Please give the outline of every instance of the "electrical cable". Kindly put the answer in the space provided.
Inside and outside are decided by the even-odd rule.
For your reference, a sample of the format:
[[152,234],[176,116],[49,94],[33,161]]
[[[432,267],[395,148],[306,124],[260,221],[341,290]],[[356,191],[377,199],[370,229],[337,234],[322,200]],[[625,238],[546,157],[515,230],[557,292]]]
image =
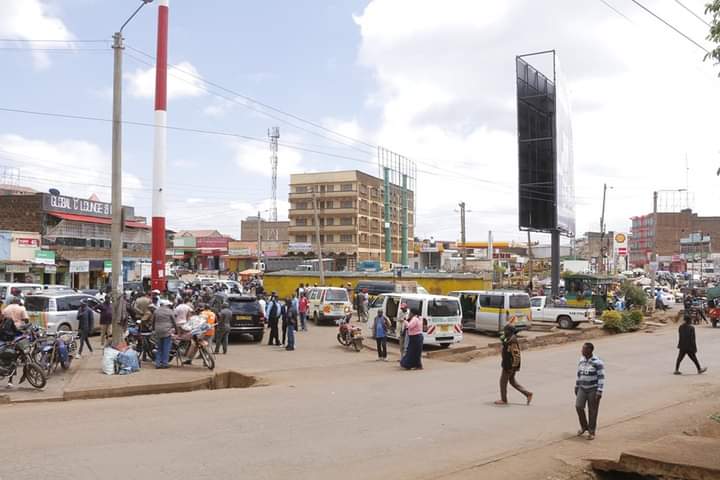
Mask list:
[[707,26],[711,28],[712,28],[712,25],[699,15],[679,0],[675,0],[675,2],[692,15]]
[[671,29],[702,50],[707,54],[712,53],[703,46],[694,40],[674,26],[655,13],[637,0],[630,0],[651,15]]

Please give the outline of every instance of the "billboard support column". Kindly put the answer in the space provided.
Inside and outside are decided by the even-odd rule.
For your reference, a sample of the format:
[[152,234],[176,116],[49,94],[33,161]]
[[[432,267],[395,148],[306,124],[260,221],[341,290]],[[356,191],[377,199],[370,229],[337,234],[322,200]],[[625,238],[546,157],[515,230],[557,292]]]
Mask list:
[[407,179],[407,175],[403,173],[402,180],[402,187],[403,185],[402,194],[402,226],[401,255],[401,265],[408,265],[408,200]]
[[558,229],[554,229],[551,233],[551,280],[552,296],[559,296],[560,276],[560,232]]
[[384,221],[385,243],[385,262],[392,263],[392,240],[391,235],[390,202],[390,197],[389,199],[390,192],[389,171],[389,167],[384,167]]

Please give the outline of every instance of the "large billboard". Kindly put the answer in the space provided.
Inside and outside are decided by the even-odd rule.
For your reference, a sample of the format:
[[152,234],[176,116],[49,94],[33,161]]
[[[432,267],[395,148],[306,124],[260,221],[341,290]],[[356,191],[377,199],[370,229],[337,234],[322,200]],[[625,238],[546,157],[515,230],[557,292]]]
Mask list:
[[571,237],[575,232],[575,212],[572,134],[570,119],[570,105],[564,81],[561,90],[556,90],[556,83],[541,73],[521,57],[516,57],[517,104],[518,110],[519,200],[519,225],[521,229],[545,232],[558,230]]

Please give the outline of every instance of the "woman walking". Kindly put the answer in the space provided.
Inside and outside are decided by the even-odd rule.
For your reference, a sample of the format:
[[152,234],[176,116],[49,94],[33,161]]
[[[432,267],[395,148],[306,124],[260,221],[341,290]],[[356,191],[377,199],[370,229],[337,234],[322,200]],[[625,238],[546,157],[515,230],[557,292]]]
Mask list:
[[675,375],[679,375],[682,373],[679,369],[682,361],[687,354],[696,366],[698,374],[704,373],[708,369],[701,367],[696,356],[697,349],[694,326],[692,324],[692,316],[686,313],[683,324],[679,328],[679,340],[678,345],[679,353],[676,362],[676,368],[674,372]]
[[411,309],[410,315],[410,319],[404,322],[407,338],[407,349],[401,361],[401,366],[406,369],[423,369],[421,358],[424,340],[423,335],[423,322],[420,316],[420,312],[415,309]]

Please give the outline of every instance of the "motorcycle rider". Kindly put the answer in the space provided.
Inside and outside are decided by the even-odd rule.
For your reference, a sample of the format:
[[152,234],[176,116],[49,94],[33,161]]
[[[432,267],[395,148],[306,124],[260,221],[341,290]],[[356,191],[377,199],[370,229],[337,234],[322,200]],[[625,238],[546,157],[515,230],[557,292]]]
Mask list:
[[150,322],[152,314],[150,307],[152,304],[150,297],[148,293],[144,293],[135,301],[134,308],[138,315],[141,322],[141,330],[146,332],[150,331]]

